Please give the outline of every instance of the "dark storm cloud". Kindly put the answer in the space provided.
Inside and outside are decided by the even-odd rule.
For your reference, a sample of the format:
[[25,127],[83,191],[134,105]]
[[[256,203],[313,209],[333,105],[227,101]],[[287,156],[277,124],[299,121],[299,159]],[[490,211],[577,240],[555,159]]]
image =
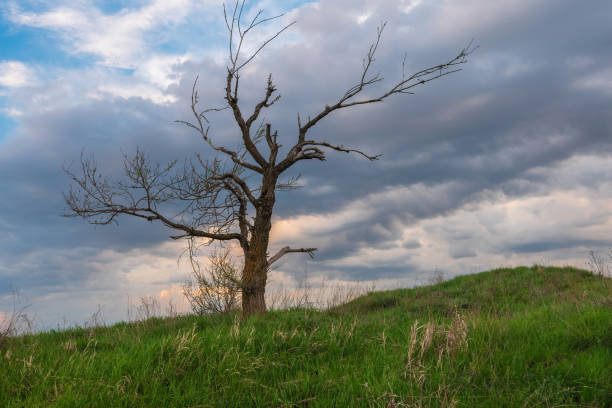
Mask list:
[[404,262],[400,265],[383,265],[373,268],[370,266],[352,266],[349,268],[329,268],[322,266],[318,271],[321,276],[325,276],[359,282],[377,279],[396,279],[421,276],[423,271],[409,263]]
[[604,247],[609,244],[609,241],[597,240],[581,240],[573,241],[565,239],[563,240],[539,241],[532,241],[519,244],[510,247],[511,250],[518,253],[537,253],[560,249],[565,249],[577,247],[595,248]]
[[[456,186],[443,196],[424,201],[422,206],[410,202],[377,209],[377,215],[364,223],[386,225],[392,217],[404,215],[409,219],[421,219],[448,213],[466,202],[476,201],[483,190],[502,190],[506,195],[519,197],[526,193],[554,188],[540,183],[526,173],[534,167],[547,168],[578,153],[609,154],[612,123],[609,94],[575,86],[580,79],[610,64],[612,56],[606,51],[612,32],[604,17],[612,12],[611,4],[600,1],[596,6],[601,12],[592,20],[593,7],[582,7],[572,2],[518,2],[511,7],[506,3],[501,7],[521,9],[508,24],[500,14],[489,24],[481,24],[487,15],[458,15],[452,38],[438,32],[424,36],[406,36],[404,28],[409,27],[412,33],[426,32],[438,18],[432,10],[403,19],[381,15],[393,8],[388,4],[375,11],[365,25],[349,32],[338,32],[338,24],[324,23],[341,4],[324,3],[319,10],[304,11],[300,17],[318,22],[303,25],[322,41],[314,54],[299,46],[286,50],[290,64],[282,64],[278,78],[305,77],[307,81],[287,81],[294,86],[288,93],[322,105],[334,101],[332,87],[339,96],[360,67],[347,61],[356,61],[370,38],[377,20],[391,18],[384,40],[389,44],[380,57],[388,84],[393,82],[392,68],[401,54],[398,44],[407,46],[410,61],[441,62],[462,45],[456,35],[474,36],[480,46],[462,72],[435,82],[411,95],[385,102],[384,107],[364,107],[325,120],[313,133],[320,138],[384,155],[378,163],[369,163],[340,154],[331,154],[328,164],[306,163],[301,168],[313,183],[331,185],[328,193],[316,198],[309,197],[307,190],[289,193],[279,205],[280,216],[333,210],[386,186],[403,186],[421,182],[430,185],[452,181]],[[339,237],[324,259],[342,257],[361,245],[353,239],[367,226],[351,227],[356,232]],[[337,76],[339,80],[330,80],[314,70],[307,74],[308,67],[326,65],[326,76]],[[349,56],[339,61],[328,56],[343,47]],[[472,255],[472,250],[461,250],[455,256]],[[589,61],[584,67],[575,61]],[[471,1],[472,12],[478,10]]]
[[[86,259],[103,248],[113,249],[120,252],[140,247],[147,247],[167,239],[169,232],[158,226],[124,218],[119,225],[93,227],[78,219],[66,219],[61,216],[66,210],[62,193],[68,190],[69,179],[62,169],[64,165],[76,171],[82,148],[87,154],[95,152],[100,168],[109,176],[116,177],[122,174],[121,154],[133,152],[136,146],[143,146],[153,159],[164,161],[171,157],[184,157],[192,152],[185,132],[180,132],[168,117],[165,109],[137,99],[127,101],[117,100],[113,102],[88,102],[76,107],[70,106],[49,112],[33,112],[23,120],[23,125],[17,134],[0,147],[0,172],[2,179],[0,186],[0,217],[4,237],[0,250],[0,264],[3,268],[1,289],[5,291],[12,287],[62,287],[84,281],[101,272],[86,265]],[[68,248],[89,248],[89,250],[69,253]],[[31,257],[40,257],[38,261],[30,263]],[[54,251],[60,259],[54,259]]]

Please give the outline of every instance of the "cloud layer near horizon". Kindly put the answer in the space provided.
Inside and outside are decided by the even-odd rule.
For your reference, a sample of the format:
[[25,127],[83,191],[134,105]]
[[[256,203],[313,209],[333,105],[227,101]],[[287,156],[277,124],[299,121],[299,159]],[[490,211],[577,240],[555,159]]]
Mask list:
[[[270,71],[283,98],[266,115],[286,147],[294,141],[297,111],[305,117],[334,102],[359,78],[362,59],[380,21],[388,21],[375,66],[386,79],[372,94],[399,78],[404,52],[409,72],[449,60],[474,37],[480,47],[462,71],[417,89],[417,94],[393,98],[383,103],[346,110],[322,121],[311,136],[384,156],[372,164],[356,156],[330,153],[328,162],[302,163],[288,176],[302,174],[302,190],[279,193],[271,250],[286,245],[319,247],[318,256],[312,262],[299,256],[282,258],[277,278],[292,286],[307,267],[311,276],[343,282],[381,280],[385,285],[413,283],[439,269],[449,276],[500,266],[539,262],[583,264],[587,250],[611,247],[612,216],[612,140],[612,55],[609,50],[611,3],[601,0],[585,8],[569,0],[508,1],[454,0],[391,1],[333,0],[307,3],[265,1],[252,5],[250,13],[262,7],[271,15],[285,11],[284,22],[299,22],[257,57],[241,77],[242,105],[248,107],[260,97]],[[107,306],[110,320],[124,318],[124,297],[178,290],[189,269],[176,265],[183,243],[168,241],[169,232],[158,225],[123,219],[118,226],[98,227],[60,216],[68,180],[61,167],[78,161],[82,149],[95,153],[101,168],[115,176],[121,173],[121,154],[142,146],[156,161],[210,154],[194,133],[172,121],[188,118],[188,99],[197,74],[201,99],[208,106],[222,105],[225,43],[220,2],[187,0],[170,3],[157,1],[115,2],[115,9],[103,9],[86,0],[74,2],[19,2],[3,8],[3,22],[15,33],[31,29],[73,63],[66,65],[43,59],[0,56],[0,115],[16,123],[0,142],[0,297],[16,288],[24,292],[48,326],[64,317],[80,321],[100,304]],[[228,112],[213,114],[211,131],[220,143],[236,147],[237,133]],[[253,37],[252,47],[275,29],[272,25]]]

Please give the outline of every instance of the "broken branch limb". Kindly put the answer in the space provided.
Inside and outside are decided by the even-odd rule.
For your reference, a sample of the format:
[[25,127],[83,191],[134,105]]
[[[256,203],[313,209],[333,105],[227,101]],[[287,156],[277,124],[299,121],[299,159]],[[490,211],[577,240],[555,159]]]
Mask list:
[[312,258],[314,258],[314,253],[318,248],[305,248],[293,249],[287,246],[278,251],[277,253],[268,260],[267,265],[268,268],[277,261],[283,256],[288,253],[306,253]]
[[369,155],[359,150],[355,149],[351,149],[345,148],[341,145],[336,146],[326,142],[306,141],[303,146],[311,145],[309,146],[321,146],[329,148],[338,151],[348,153],[356,153],[362,156],[371,161],[378,160],[383,154],[373,155]]

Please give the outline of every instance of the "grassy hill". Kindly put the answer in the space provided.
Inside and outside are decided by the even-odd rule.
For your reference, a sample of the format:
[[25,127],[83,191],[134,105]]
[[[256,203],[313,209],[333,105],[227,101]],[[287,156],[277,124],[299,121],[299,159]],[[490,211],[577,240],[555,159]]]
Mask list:
[[326,312],[300,309],[274,312],[242,322],[235,315],[154,319],[138,323],[123,323],[108,327],[56,331],[10,339],[0,352],[0,406],[7,407],[307,407],[418,407],[422,406],[467,407],[603,407],[612,406],[612,279],[599,277],[583,270],[534,266],[530,268],[501,269],[457,278],[433,286],[372,293]]

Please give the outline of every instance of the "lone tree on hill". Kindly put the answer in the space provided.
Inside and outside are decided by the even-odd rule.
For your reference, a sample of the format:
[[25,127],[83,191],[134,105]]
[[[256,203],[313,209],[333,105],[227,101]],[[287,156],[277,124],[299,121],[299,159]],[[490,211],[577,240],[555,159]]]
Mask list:
[[[306,253],[312,257],[316,248],[282,248],[272,256],[268,255],[269,237],[277,190],[295,187],[295,178],[281,183],[278,178],[293,165],[303,160],[326,160],[326,150],[358,154],[368,160],[376,160],[381,155],[372,155],[328,141],[308,139],[308,132],[324,118],[336,111],[354,106],[379,103],[396,94],[411,94],[413,88],[460,70],[459,65],[467,62],[467,58],[474,48],[469,45],[447,62],[408,75],[403,62],[401,79],[375,97],[360,98],[363,90],[384,80],[379,74],[370,73],[386,23],[378,27],[376,37],[363,61],[363,67],[357,82],[335,102],[324,107],[319,113],[304,120],[297,114],[297,133],[292,146],[284,156],[279,156],[279,134],[269,123],[254,126],[263,110],[271,107],[280,97],[269,74],[264,94],[248,116],[239,104],[239,74],[259,53],[264,47],[295,23],[290,23],[265,40],[250,54],[243,56],[244,42],[248,34],[258,26],[283,16],[264,18],[261,10],[246,24],[242,24],[245,0],[237,1],[231,10],[224,8],[225,21],[229,34],[229,58],[225,83],[225,108],[200,109],[195,80],[191,99],[192,121],[178,121],[195,130],[217,155],[213,160],[206,160],[196,153],[195,160],[187,160],[182,168],[177,168],[175,160],[165,165],[151,163],[140,149],[132,156],[124,155],[125,180],[111,181],[100,174],[94,158],[82,156],[78,173],[66,170],[73,182],[64,197],[69,209],[65,216],[79,216],[94,224],[110,224],[122,214],[159,222],[179,232],[173,239],[204,240],[208,243],[216,241],[237,241],[242,249],[244,258],[241,282],[243,316],[267,311],[264,297],[268,271],[273,264],[288,253]],[[227,108],[231,110],[241,136],[241,148],[231,149],[217,144],[209,133],[207,113]]]

